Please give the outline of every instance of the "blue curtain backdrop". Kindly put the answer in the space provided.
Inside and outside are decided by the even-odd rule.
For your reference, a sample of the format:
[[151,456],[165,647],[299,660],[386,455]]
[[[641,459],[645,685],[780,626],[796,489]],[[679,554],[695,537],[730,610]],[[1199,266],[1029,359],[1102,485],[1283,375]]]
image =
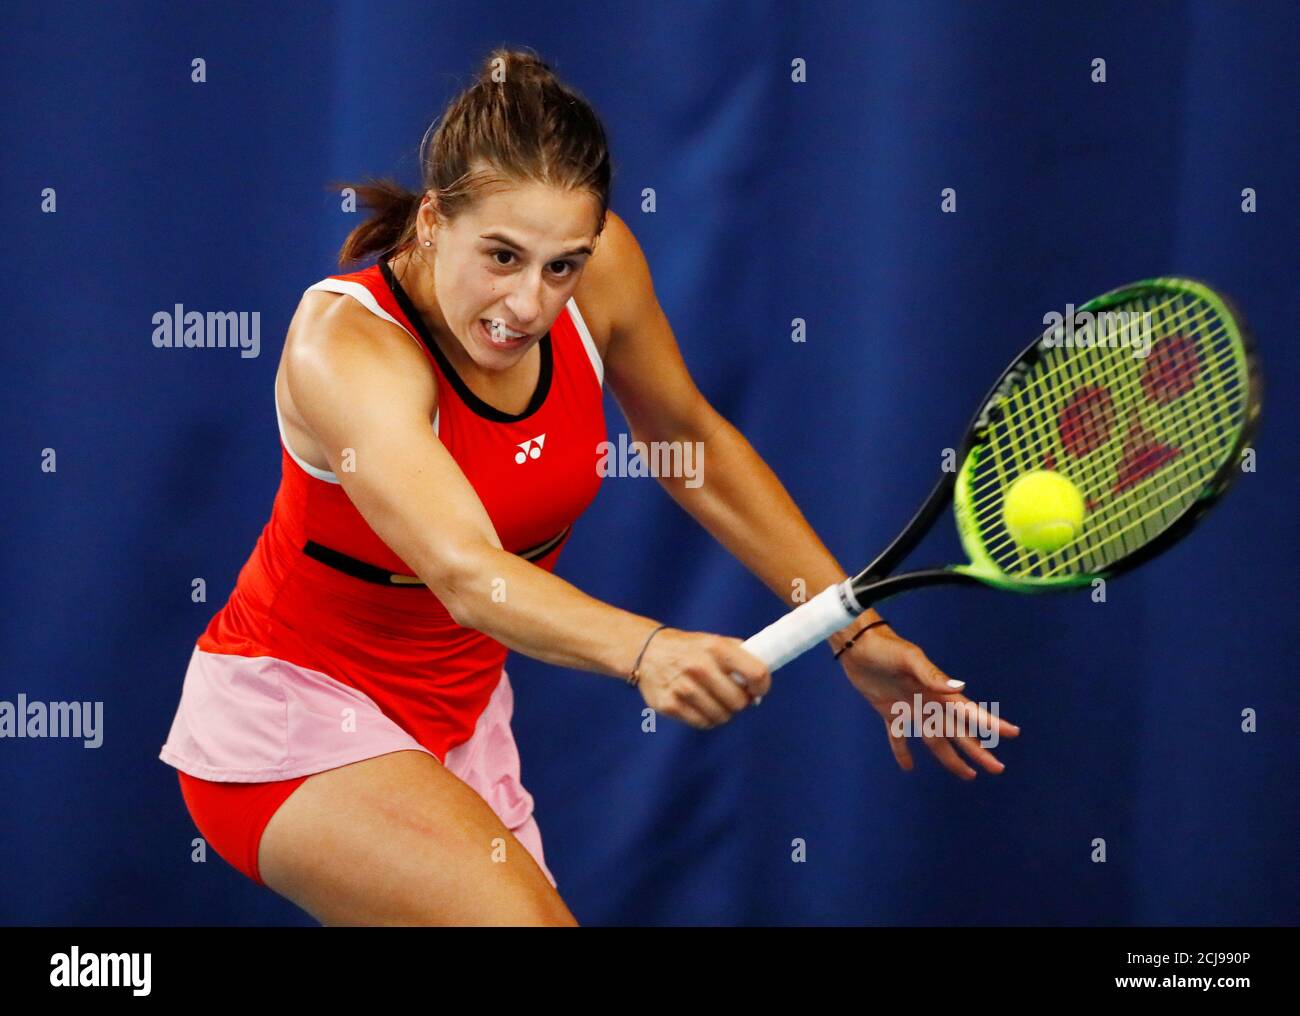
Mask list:
[[[1300,36],[1294,4],[718,3],[35,4],[6,8],[0,52],[5,130],[5,517],[2,700],[102,701],[103,746],[49,739],[0,740],[0,920],[6,923],[311,924],[302,912],[224,865],[191,863],[192,826],[171,769],[158,760],[194,640],[227,595],[269,512],[280,465],[271,389],[285,329],[303,289],[333,271],[337,245],[356,221],[323,184],[391,172],[414,186],[419,136],[494,44],[531,45],[598,107],[617,163],[613,206],[639,237],[684,356],[705,396],[748,437],[846,568],[860,567],[909,517],[984,387],[1050,311],[1132,279],[1170,272],[1200,276],[1236,295],[1257,332],[1268,382],[1256,467],[1193,537],[1092,604],[1086,595],[1030,599],[963,590],[917,594],[884,607],[894,626],[1025,732],[999,749],[1007,772],[961,783],[915,742],[916,771],[896,768],[879,719],[820,650],[781,670],[764,705],[707,734],[664,720],[654,735],[640,732],[640,698],[616,681],[512,656],[517,736],[552,870],[583,923],[1214,924],[1297,922],[1296,636],[1297,359]],[[560,561],[559,574],[590,594],[680,627],[746,636],[777,616],[782,605],[648,479],[608,478]],[[151,315],[174,305],[261,311],[262,355],[153,348]],[[958,552],[949,525],[921,554],[933,564]],[[209,602],[190,602],[193,578],[208,580]],[[791,342],[792,319],[807,320],[807,342]],[[190,82],[193,59],[206,60],[207,83]],[[958,210],[941,213],[940,190],[952,187]],[[44,448],[57,450],[57,473],[41,472]],[[1258,211],[1242,212],[1242,189],[1254,188]],[[610,436],[627,430],[610,399]]]

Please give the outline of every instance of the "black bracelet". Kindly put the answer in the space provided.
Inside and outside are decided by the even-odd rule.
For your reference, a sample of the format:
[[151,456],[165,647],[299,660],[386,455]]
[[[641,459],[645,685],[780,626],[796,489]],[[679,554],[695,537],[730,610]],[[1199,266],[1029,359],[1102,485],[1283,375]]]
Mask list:
[[888,623],[882,619],[871,622],[855,633],[840,649],[834,652],[834,658],[837,659],[847,650],[852,647],[858,638],[873,627]]
[[647,638],[637,657],[631,672],[626,680],[631,686],[636,687],[640,679],[639,670],[643,656],[652,638],[661,630],[670,626],[661,623],[657,628],[653,630]]

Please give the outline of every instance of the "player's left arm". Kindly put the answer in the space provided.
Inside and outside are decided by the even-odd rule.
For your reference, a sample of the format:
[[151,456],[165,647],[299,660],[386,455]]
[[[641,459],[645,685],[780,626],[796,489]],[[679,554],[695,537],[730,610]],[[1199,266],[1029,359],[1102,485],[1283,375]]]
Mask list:
[[[601,263],[594,257],[587,270],[598,270],[602,303],[611,309],[604,374],[636,441],[674,444],[680,453],[660,459],[691,466],[659,479],[665,491],[790,608],[802,601],[792,599],[798,588],[808,597],[845,578],[847,574],[817,536],[779,480],[743,435],[708,402],[690,375],[668,321],[658,301],[644,254],[628,226],[611,211],[601,241]],[[876,616],[864,615],[847,628],[842,638]]]
[[[605,376],[636,441],[693,443],[693,458],[668,459],[693,465],[689,475],[659,476],[662,487],[693,517],[789,607],[797,604],[792,595],[801,587],[809,597],[848,575],[819,539],[774,473],[739,431],[710,405],[693,381],[654,290],[646,258],[628,226],[610,210],[601,240],[602,260],[588,262],[592,289],[599,289],[602,306],[610,308],[610,338],[605,355]],[[849,679],[884,719],[892,752],[901,769],[913,768],[906,734],[893,730],[898,702],[912,703],[915,696],[961,702],[978,714],[982,710],[948,685],[948,676],[930,662],[921,649],[882,625],[863,636],[840,658]],[[962,779],[973,779],[976,774],[954,749],[956,745],[988,772],[1001,772],[1002,764],[970,737],[925,736],[925,744],[945,768]],[[836,650],[879,615],[870,609],[828,640]],[[1002,736],[1015,736],[1018,730],[1001,720]]]

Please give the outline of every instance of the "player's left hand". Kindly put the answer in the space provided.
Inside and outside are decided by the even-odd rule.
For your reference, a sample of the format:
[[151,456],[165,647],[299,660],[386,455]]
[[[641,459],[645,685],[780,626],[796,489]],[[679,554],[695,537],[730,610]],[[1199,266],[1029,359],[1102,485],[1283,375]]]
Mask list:
[[[1018,736],[1019,728],[987,710],[948,685],[950,678],[930,661],[920,647],[898,636],[888,625],[878,625],[862,635],[838,658],[852,684],[883,717],[890,745],[898,765],[909,772],[913,767],[907,727],[918,735],[943,767],[964,780],[976,779],[976,771],[958,754],[957,747],[989,773],[999,774],[1006,768],[979,740],[979,733],[996,731],[998,738]],[[941,733],[924,733],[924,716],[913,716],[917,694],[924,710],[931,701],[946,711]],[[958,703],[966,722],[958,729],[948,721],[946,703]]]

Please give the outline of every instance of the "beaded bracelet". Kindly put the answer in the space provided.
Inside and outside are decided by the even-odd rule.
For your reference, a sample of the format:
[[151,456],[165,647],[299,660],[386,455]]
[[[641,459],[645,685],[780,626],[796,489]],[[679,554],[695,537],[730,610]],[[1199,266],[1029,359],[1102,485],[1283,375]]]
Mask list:
[[888,623],[882,619],[871,622],[860,629],[838,650],[834,652],[834,658],[837,659],[847,650],[852,647],[858,638],[873,627]]

